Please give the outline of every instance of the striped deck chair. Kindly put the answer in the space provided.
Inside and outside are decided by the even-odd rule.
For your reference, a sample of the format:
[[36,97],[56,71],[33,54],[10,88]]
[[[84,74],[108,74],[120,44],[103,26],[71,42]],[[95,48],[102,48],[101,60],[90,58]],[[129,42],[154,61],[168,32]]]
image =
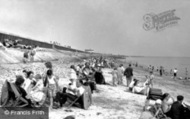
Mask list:
[[15,84],[14,83],[10,83],[7,81],[6,80],[2,88],[2,92],[0,101],[0,105],[3,107],[24,107],[28,106],[28,101],[22,97],[22,96],[19,92]]

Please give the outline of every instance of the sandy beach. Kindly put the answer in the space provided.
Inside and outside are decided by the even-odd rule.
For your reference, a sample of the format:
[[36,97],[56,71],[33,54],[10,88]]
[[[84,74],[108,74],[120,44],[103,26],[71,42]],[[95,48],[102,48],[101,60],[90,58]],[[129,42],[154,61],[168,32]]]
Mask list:
[[[130,92],[126,91],[126,80],[123,76],[124,85],[115,87],[111,86],[113,85],[97,85],[99,92],[95,92],[92,96],[93,100],[93,103],[88,110],[85,110],[74,107],[70,108],[71,112],[67,112],[65,107],[57,109],[51,109],[49,115],[50,119],[62,119],[67,116],[72,115],[76,117],[76,119],[138,119],[143,110],[144,103],[146,98],[146,96],[138,94],[134,94]],[[84,54],[75,55],[71,53],[66,53],[56,54],[57,51],[48,51],[45,53],[41,52],[37,53],[36,61],[41,58],[40,62],[29,63],[25,64],[21,63],[14,63],[10,64],[10,62],[4,63],[6,62],[1,62],[0,67],[1,67],[0,72],[1,70],[0,81],[1,88],[3,83],[6,79],[9,80],[15,80],[15,75],[21,73],[23,69],[28,69],[32,70],[36,73],[43,73],[44,69],[45,69],[44,62],[41,62],[41,60],[45,61],[46,60],[54,57],[60,60],[52,61],[54,69],[56,75],[60,77],[59,82],[60,87],[66,86],[69,82],[68,77],[68,70],[70,65],[79,63],[83,60],[81,58]],[[154,87],[159,88],[163,90],[163,92],[167,92],[171,94],[174,98],[180,94],[185,96],[185,102],[190,102],[190,81],[174,80],[169,76],[165,76],[161,77],[155,74]],[[134,67],[134,77],[138,79],[143,81],[148,73],[139,67]],[[107,83],[111,84],[112,76],[109,72],[113,70],[107,68],[103,70],[103,74]],[[126,62],[117,59],[117,63],[124,63]],[[127,63],[124,65],[127,66]],[[21,51],[16,51],[19,52]]]

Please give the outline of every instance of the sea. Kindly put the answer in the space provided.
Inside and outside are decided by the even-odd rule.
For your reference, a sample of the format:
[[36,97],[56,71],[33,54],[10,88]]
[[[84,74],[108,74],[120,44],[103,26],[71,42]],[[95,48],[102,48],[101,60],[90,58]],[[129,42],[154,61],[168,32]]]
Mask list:
[[190,57],[140,57],[136,56],[138,57],[128,57],[127,56],[126,61],[134,64],[139,63],[137,64],[142,65],[148,67],[151,65],[152,66],[154,66],[154,69],[160,68],[160,66],[164,67],[164,70],[170,73],[174,68],[177,68],[178,72],[178,76],[181,77],[189,77],[190,75]]

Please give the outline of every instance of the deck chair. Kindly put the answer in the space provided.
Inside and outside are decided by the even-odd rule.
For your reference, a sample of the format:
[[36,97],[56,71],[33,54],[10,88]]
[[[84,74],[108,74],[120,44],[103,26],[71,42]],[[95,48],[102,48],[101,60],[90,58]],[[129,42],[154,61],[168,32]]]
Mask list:
[[161,99],[162,101],[163,95],[162,90],[161,89],[151,88],[150,88],[147,98],[147,99],[158,100],[156,99]]
[[150,88],[145,102],[145,107],[144,105],[143,110],[145,110],[150,106],[154,105],[156,100],[159,99],[161,99],[161,101],[163,97],[163,93],[161,89],[154,88]]
[[184,118],[186,119],[190,119],[190,105],[184,103],[185,108],[184,109]]
[[89,86],[84,86],[85,90],[84,94],[82,95],[83,103],[83,108],[86,110],[89,108],[92,103],[92,97],[91,90]]
[[26,107],[28,105],[28,101],[22,97],[17,88],[15,84],[14,83],[10,83],[7,81],[5,81],[4,86],[3,84],[2,91],[0,105],[3,107]]
[[73,101],[71,102],[67,108],[68,109],[73,105],[79,100],[81,99],[82,101],[82,105],[81,103],[82,108],[86,110],[91,106],[92,102],[92,97],[91,90],[89,86],[83,86],[85,90],[82,96],[81,96],[77,98]]

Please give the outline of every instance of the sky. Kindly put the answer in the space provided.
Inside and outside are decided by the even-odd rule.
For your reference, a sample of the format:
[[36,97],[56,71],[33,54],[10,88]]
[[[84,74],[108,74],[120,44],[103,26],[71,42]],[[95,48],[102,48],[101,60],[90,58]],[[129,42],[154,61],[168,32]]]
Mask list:
[[[140,56],[171,56],[190,57],[190,22],[190,0],[0,0],[0,32],[10,33],[24,37],[46,42],[55,41],[60,43],[64,46],[65,45],[81,50],[88,49],[92,49],[96,52]],[[177,25],[167,27],[163,30],[157,31],[154,29],[147,31],[143,28],[144,21],[143,16],[150,13],[156,14],[175,9],[175,15],[180,18]]]

